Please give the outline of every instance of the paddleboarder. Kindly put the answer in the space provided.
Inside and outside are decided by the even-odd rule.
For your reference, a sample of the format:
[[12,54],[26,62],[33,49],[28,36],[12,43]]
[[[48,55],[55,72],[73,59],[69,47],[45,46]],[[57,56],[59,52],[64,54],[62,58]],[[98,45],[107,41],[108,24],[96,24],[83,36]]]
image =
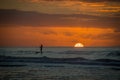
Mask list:
[[42,51],[43,49],[43,45],[41,43],[40,50],[41,54],[44,52]]

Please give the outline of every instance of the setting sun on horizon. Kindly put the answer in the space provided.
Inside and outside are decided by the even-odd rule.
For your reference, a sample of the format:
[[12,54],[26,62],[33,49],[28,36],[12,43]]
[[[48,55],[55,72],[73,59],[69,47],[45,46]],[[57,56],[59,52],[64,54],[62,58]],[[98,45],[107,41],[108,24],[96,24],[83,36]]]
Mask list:
[[75,47],[79,48],[77,47],[83,47],[85,46],[81,43],[77,43],[73,46]]
[[33,46],[40,46],[38,45],[42,43],[46,46],[66,46],[70,47],[75,43],[76,43],[80,40],[85,43],[87,47],[99,47],[105,46],[103,47],[116,46],[120,43],[115,41],[120,38],[118,37],[113,36],[116,35],[116,36],[119,35],[115,33],[113,29],[107,28],[109,29],[95,28],[83,28],[77,27],[73,28],[67,27],[34,27],[26,26],[28,27],[16,26],[12,26],[10,27],[0,27],[0,33],[4,34],[5,35],[0,37],[2,42],[0,44],[1,44],[0,46],[13,46],[11,47],[18,46],[28,46],[26,47]]
[[73,28],[67,27],[32,27],[28,26],[26,27],[18,26],[14,26],[16,27],[10,26],[12,27],[0,27],[0,33],[4,34],[5,35],[0,37],[2,42],[0,44],[1,44],[0,46],[13,46],[11,47],[18,46],[28,46],[26,47],[33,46],[39,46],[41,43],[45,45],[46,46],[65,46],[72,47],[74,43],[80,42],[78,41],[80,40],[84,43],[86,47],[94,47],[111,46],[115,46],[119,44],[119,42],[116,42],[117,38],[120,38],[108,34],[113,34],[117,36],[113,29],[109,29],[95,28],[83,28],[77,27]]

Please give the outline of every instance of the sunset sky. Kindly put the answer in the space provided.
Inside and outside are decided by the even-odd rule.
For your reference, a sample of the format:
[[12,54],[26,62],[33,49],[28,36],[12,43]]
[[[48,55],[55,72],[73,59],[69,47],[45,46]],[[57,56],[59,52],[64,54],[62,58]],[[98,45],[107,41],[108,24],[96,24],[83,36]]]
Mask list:
[[0,0],[0,46],[3,47],[23,47],[40,46],[41,43],[45,46],[67,46],[72,47],[76,43],[81,43],[85,45],[85,47],[115,47],[120,46],[120,0]]

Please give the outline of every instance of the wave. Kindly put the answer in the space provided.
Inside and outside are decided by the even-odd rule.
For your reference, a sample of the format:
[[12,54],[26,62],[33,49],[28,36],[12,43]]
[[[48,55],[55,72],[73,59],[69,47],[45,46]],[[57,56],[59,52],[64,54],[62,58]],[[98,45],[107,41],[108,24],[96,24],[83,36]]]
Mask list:
[[97,65],[112,66],[119,66],[120,68],[120,60],[108,59],[98,59],[92,60],[81,57],[75,58],[52,58],[44,56],[42,57],[19,57],[5,56],[0,56],[0,62],[16,62],[31,63],[50,63],[65,64],[73,64],[88,65]]
[[8,65],[0,64],[0,67],[22,67],[27,65],[14,65],[6,64]]
[[120,58],[120,51],[115,51],[108,53],[107,57],[108,56],[117,56],[118,57],[119,56]]

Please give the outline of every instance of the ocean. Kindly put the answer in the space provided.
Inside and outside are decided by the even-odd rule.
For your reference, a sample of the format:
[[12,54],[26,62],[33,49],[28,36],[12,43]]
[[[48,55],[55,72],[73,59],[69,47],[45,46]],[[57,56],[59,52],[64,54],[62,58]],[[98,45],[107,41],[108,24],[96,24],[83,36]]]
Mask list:
[[89,48],[91,47],[86,48],[82,48],[66,47],[47,47],[43,48],[43,52],[41,55],[40,50],[38,47],[34,47],[30,48],[31,47],[27,48],[0,48],[0,80],[120,80],[120,48],[114,47],[116,48]]

